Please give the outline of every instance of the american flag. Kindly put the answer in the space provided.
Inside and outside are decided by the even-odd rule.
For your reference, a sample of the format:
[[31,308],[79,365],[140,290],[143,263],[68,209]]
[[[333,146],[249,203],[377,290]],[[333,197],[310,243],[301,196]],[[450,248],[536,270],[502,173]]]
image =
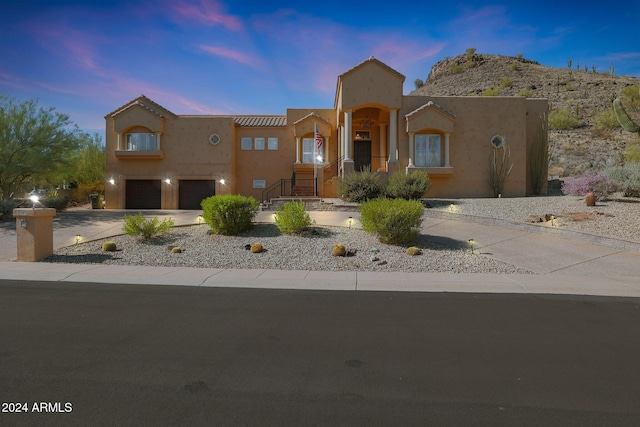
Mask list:
[[314,138],[317,148],[317,151],[320,152],[323,144],[323,139],[318,130],[317,125],[314,125],[315,129]]

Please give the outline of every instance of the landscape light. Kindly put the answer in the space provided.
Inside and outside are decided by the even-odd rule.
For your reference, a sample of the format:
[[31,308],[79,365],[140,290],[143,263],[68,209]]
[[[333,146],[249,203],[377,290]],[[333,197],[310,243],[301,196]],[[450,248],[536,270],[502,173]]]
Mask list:
[[202,224],[203,220],[203,216],[201,215],[200,214],[197,218],[198,223],[199,225]]
[[455,209],[455,206],[452,202],[449,207],[449,208],[452,213]]
[[350,215],[348,218],[349,229],[351,229],[352,221],[353,223],[353,219]]
[[78,233],[75,237],[75,241],[76,245],[79,244],[79,243],[81,239],[81,235],[79,234]]
[[471,248],[472,254],[474,253],[474,239],[469,239],[468,241]]

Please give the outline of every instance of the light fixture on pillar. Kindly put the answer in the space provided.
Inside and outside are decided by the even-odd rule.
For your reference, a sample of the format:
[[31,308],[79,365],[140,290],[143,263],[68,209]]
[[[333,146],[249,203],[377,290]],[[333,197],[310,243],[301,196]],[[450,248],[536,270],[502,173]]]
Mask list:
[[33,203],[32,208],[35,209],[36,205],[39,201],[39,197],[37,195],[33,195],[29,197],[32,202]]

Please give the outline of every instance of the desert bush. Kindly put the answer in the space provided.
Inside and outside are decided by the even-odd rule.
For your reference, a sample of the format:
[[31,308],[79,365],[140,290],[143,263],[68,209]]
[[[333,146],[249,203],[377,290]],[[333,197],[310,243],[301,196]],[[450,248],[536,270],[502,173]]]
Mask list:
[[609,108],[596,114],[593,118],[593,122],[597,128],[605,129],[608,128],[619,128],[620,125],[613,109],[614,108]]
[[204,199],[201,203],[203,211],[203,217],[206,223],[210,226],[211,230],[214,234],[231,235],[236,235],[251,228],[253,219],[258,211],[259,207],[259,203],[255,198],[238,195],[217,195]]
[[55,208],[57,212],[65,210],[68,206],[70,200],[66,197],[54,196],[50,195],[41,200],[41,202],[45,207],[50,208]]
[[370,200],[361,204],[358,209],[361,214],[360,220],[362,225],[363,230],[371,234],[376,235],[381,242],[385,243],[398,244],[410,242],[417,236],[421,224],[424,208],[421,202],[415,200],[393,199],[381,198],[383,199]]
[[90,194],[104,194],[104,182],[100,181],[95,181],[87,183],[79,183],[76,188],[72,190],[70,200],[79,203],[88,203]]
[[630,197],[640,197],[640,163],[636,162],[628,163],[623,166],[615,166],[606,168],[603,173],[606,177],[617,184],[625,196]]
[[300,201],[286,202],[282,207],[276,209],[275,220],[275,224],[282,233],[291,234],[299,233],[311,225],[311,219],[305,208],[304,202]]
[[423,197],[431,185],[430,178],[426,172],[419,170],[410,170],[406,172],[403,170],[398,170],[390,176],[385,188],[385,192],[389,197],[407,199],[419,199]]
[[140,236],[145,239],[148,239],[162,233],[166,233],[175,225],[171,218],[160,221],[158,217],[150,218],[146,218],[139,212],[136,216],[126,215],[124,217],[124,222],[123,231],[130,236]]
[[503,78],[502,80],[501,78],[500,85],[502,87],[512,87],[513,85],[513,79],[509,78]]
[[500,88],[496,87],[491,87],[493,88],[489,88],[482,91],[482,96],[498,96],[500,93]]
[[474,55],[477,49],[478,48],[472,47],[471,48],[467,48],[465,51],[465,56],[466,54],[467,58],[472,58]]
[[626,145],[624,153],[624,158],[625,164],[627,163],[640,162],[640,137],[639,137],[632,141]]
[[617,186],[613,180],[608,178],[604,173],[594,173],[575,177],[565,177],[562,186],[563,193],[569,195],[578,195],[583,196],[591,192],[595,194],[598,200],[606,200],[612,192],[617,191]]
[[523,97],[530,98],[533,94],[533,90],[530,88],[524,88],[520,90],[517,95]]
[[511,70],[515,71],[519,71],[520,70],[520,66],[518,62],[512,62],[510,66]]
[[566,130],[578,128],[583,126],[582,122],[577,115],[566,109],[555,109],[549,112],[549,129],[554,130]]
[[6,219],[11,218],[13,214],[13,209],[17,208],[17,203],[13,200],[1,200],[0,203],[0,219]]
[[380,175],[376,172],[369,170],[363,170],[363,171],[346,174],[343,178],[338,181],[338,189],[339,193],[344,200],[351,202],[361,202],[379,197],[383,193],[384,187]]
[[451,75],[452,74],[458,74],[462,72],[463,72],[464,68],[462,65],[454,64],[452,64],[450,68]]

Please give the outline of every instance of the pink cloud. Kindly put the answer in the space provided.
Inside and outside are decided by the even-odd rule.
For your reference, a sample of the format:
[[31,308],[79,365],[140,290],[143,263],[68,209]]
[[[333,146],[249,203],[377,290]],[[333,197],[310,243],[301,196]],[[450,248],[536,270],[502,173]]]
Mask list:
[[177,12],[180,17],[191,21],[195,21],[203,24],[209,26],[221,25],[232,31],[240,31],[243,27],[242,21],[237,17],[225,13],[224,6],[219,2],[215,0],[180,0],[171,2],[171,7]]
[[248,55],[242,52],[222,47],[214,46],[200,45],[199,48],[204,51],[213,55],[222,57],[233,60],[252,67],[257,68],[264,62],[260,58],[253,56]]

